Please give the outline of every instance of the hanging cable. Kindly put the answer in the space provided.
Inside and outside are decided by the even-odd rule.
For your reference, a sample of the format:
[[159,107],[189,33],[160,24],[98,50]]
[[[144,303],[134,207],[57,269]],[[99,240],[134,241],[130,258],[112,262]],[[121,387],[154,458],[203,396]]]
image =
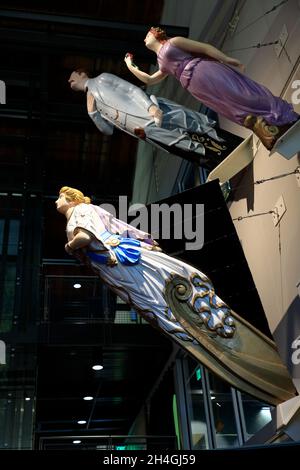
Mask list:
[[277,44],[281,41],[277,40],[272,42],[266,43],[259,43],[255,45],[242,48],[227,50],[225,52],[226,54],[234,52],[239,51],[245,50],[258,48],[265,47]]
[[250,184],[242,184],[234,186],[231,187],[231,190],[235,190],[239,188],[243,188],[261,184],[263,184],[263,183],[275,180],[288,176],[296,174],[300,174],[300,167],[299,165],[296,169],[290,172],[285,173],[271,177],[267,178],[262,178],[264,179],[257,180]]
[[244,219],[256,217],[264,215],[267,215],[276,213],[275,211],[271,210],[270,211],[258,213],[245,216],[240,216],[231,220],[236,221],[240,221]]
[[242,32],[249,28],[260,20],[267,15],[273,12],[284,4],[288,2],[290,0],[283,0],[278,4],[273,6],[273,8],[269,10],[262,15],[257,18],[247,25],[240,30],[236,32],[234,36],[232,37],[235,37],[241,33]]
[[[274,177],[265,178],[258,180],[254,181],[253,183],[247,184],[241,184],[234,186],[231,187],[231,191],[242,188],[248,188],[253,187],[256,185],[262,184],[271,181],[279,179],[288,176],[296,174],[300,174],[300,166],[298,166],[295,170],[285,173],[273,176]],[[222,205],[217,207],[209,210],[205,210],[204,214],[206,218],[208,214],[216,213],[215,212],[221,211],[224,209]]]
[[[231,190],[235,190],[239,188],[252,187],[255,185],[261,184],[295,174],[300,174],[300,165],[296,169],[290,172],[263,179],[257,180],[250,184],[242,184],[232,187]],[[205,219],[208,215],[219,212],[224,210],[224,206],[219,206],[209,210],[204,210],[204,215]],[[255,214],[247,216],[242,217],[242,216],[236,218],[231,220],[235,221],[239,221],[245,218],[247,218],[274,213],[274,211],[267,211],[269,212]],[[211,243],[216,242],[229,237],[233,235],[230,232],[229,234],[204,242],[204,245],[207,245]],[[181,226],[182,221],[178,222],[174,222],[173,227],[173,231],[177,226]],[[152,233],[153,238],[159,238],[160,233]],[[184,220],[189,220],[188,218]]]

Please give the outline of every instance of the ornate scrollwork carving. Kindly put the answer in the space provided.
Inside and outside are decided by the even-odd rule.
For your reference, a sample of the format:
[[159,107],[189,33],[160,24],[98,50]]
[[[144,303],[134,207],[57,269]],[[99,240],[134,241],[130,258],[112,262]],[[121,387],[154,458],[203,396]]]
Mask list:
[[167,306],[163,314],[156,317],[159,326],[167,332],[188,352],[200,362],[232,385],[262,400],[275,404],[280,403],[295,396],[295,389],[286,369],[279,358],[275,344],[244,319],[230,309],[216,294],[209,278],[201,272],[196,271],[185,276],[173,273],[166,281],[164,294]]
[[[231,310],[215,293],[213,286],[209,278],[205,275],[199,272],[191,275],[189,280],[178,275],[174,275],[167,281],[165,290],[169,305],[178,323],[188,322],[195,327],[199,327],[206,330],[211,335],[217,335],[223,338],[232,338],[235,332],[236,328],[234,320],[230,314]],[[185,322],[180,322],[182,318]]]

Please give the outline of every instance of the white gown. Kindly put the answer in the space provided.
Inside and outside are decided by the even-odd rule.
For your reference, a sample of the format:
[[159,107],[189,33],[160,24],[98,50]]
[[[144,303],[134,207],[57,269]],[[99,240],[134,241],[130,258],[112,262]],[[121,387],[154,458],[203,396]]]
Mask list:
[[[86,260],[109,287],[127,303],[146,319],[169,334],[175,339],[179,338],[184,341],[195,342],[194,338],[190,336],[176,319],[168,304],[164,294],[167,282],[176,274],[189,281],[197,275],[202,279],[208,279],[203,273],[182,261],[157,251],[151,251],[151,245],[141,241],[141,256],[138,264],[130,266],[119,263],[113,267],[95,262],[86,256]],[[74,237],[74,230],[81,228],[89,232],[95,237],[87,250],[98,251],[106,251],[111,249],[105,242],[101,241],[100,234],[108,228],[107,217],[108,213],[99,207],[89,204],[82,204],[76,205],[67,225],[67,236],[69,241]],[[231,326],[222,324],[229,309],[215,294],[212,301],[217,307],[210,319],[210,328],[223,328],[225,334],[231,332]],[[193,293],[190,303],[191,309],[196,297],[196,307],[212,311],[211,297],[202,295],[205,289],[193,285]],[[129,231],[132,238],[137,238],[141,240],[148,239],[149,235],[145,233],[114,219],[113,232],[125,228]]]
[[[93,235],[93,240],[86,249],[81,250],[86,263],[90,264],[102,280],[118,295],[135,309],[140,315],[186,350],[197,360],[235,387],[269,403],[278,404],[295,396],[296,392],[287,370],[280,359],[275,344],[245,320],[230,309],[215,293],[213,285],[204,273],[177,259],[157,251],[152,251],[153,241],[149,235],[122,222],[98,206],[83,204],[78,204],[75,208],[67,224],[67,236],[70,241],[80,228]],[[122,245],[127,243],[124,238],[135,238],[141,240],[141,246],[136,249],[138,263],[131,265],[122,264],[119,260],[118,265],[112,266],[93,261],[93,255],[86,252],[100,251],[105,254],[111,250],[115,255]],[[114,248],[110,245],[113,235],[118,233],[124,241]],[[129,246],[136,244],[130,240]]]

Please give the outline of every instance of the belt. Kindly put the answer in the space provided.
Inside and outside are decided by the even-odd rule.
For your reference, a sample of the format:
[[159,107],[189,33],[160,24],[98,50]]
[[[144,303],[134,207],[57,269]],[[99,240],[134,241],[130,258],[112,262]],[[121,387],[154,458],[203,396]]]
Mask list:
[[[130,266],[138,263],[140,259],[141,253],[140,249],[141,245],[140,241],[132,238],[122,238],[118,235],[112,234],[106,230],[105,232],[101,233],[99,237],[101,241],[110,246],[116,256],[117,260],[122,264]],[[107,264],[109,257],[106,253],[100,254],[93,252],[88,251],[87,254],[91,260],[101,264]]]

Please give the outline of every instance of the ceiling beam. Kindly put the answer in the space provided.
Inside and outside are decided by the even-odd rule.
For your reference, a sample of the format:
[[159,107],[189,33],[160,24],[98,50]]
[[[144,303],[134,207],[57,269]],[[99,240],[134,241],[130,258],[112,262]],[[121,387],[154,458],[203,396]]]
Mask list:
[[[96,19],[59,15],[52,15],[39,13],[1,9],[0,17],[13,22],[11,27],[6,20],[6,27],[0,28],[0,40],[2,45],[11,50],[17,45],[22,50],[32,49],[36,53],[47,53],[52,54],[59,50],[62,54],[69,53],[83,54],[95,57],[105,57],[120,56],[120,51],[133,50],[138,58],[150,62],[154,56],[144,46],[143,39],[150,25],[122,22],[105,21]],[[169,25],[165,25],[170,36],[188,36],[189,28]],[[32,30],[32,22],[36,22],[37,26],[42,22],[50,27],[45,31]],[[106,33],[112,31],[111,37],[107,38],[99,36],[99,31]],[[126,33],[126,40],[117,38],[119,33]],[[55,25],[60,25],[59,32],[55,31]],[[87,36],[86,32],[87,26],[91,30]],[[66,25],[66,30],[62,32],[62,25]],[[16,25],[16,20],[20,20],[19,25]],[[26,26],[29,20],[31,26]]]
[[[105,20],[93,19],[85,17],[80,17],[65,15],[57,15],[41,13],[37,13],[26,11],[4,9],[0,9],[0,17],[15,20],[15,19],[48,23],[53,26],[55,24],[75,25],[93,27],[99,29],[116,29],[120,31],[129,31],[133,33],[138,32],[145,33],[149,27],[149,24],[142,24],[123,22],[109,21]],[[181,35],[186,35],[190,31],[188,27],[175,26],[169,25],[161,25],[161,27],[166,27],[170,36]]]

